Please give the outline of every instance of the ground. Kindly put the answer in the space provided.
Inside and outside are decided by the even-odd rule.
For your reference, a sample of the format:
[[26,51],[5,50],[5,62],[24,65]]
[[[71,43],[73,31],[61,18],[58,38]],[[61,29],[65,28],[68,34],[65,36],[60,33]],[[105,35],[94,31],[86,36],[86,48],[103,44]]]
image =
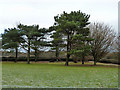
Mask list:
[[2,67],[2,82],[3,88],[50,88],[54,87],[75,88],[102,88],[117,88],[118,86],[118,69],[117,65],[107,65],[99,63],[98,64],[97,66],[93,66],[93,63],[85,63],[85,65],[81,65],[80,61],[78,64],[70,62],[70,66],[64,66],[64,62],[50,63],[36,63],[26,64],[26,62],[17,63],[11,62],[3,62]]

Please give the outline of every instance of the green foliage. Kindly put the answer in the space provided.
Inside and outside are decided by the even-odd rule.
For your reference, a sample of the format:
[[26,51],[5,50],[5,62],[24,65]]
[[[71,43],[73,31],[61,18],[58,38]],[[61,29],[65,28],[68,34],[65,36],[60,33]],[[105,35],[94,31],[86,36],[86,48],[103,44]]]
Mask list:
[[5,29],[5,31],[2,35],[2,48],[4,49],[8,49],[12,48],[13,49],[17,47],[19,47],[19,43],[23,41],[22,40],[21,34],[18,29],[14,28],[10,28],[12,29],[9,28],[7,29]]
[[63,46],[63,42],[64,42],[62,38],[63,37],[62,34],[58,33],[57,32],[58,28],[57,30],[55,27],[51,27],[48,29],[50,29],[52,34],[50,38],[53,39],[50,43],[51,48],[52,46],[51,50],[55,50],[56,55],[56,59],[58,62],[59,54]]
[[82,34],[78,34],[74,35],[74,37],[72,39],[74,43],[73,45],[72,43],[72,51],[73,51],[75,52],[70,52],[73,54],[79,57],[82,57],[79,55],[82,55],[87,56],[90,52],[92,48],[91,44],[90,46],[89,43],[89,42],[93,40],[93,39],[87,36],[83,36]]
[[67,41],[66,45],[67,49],[67,56],[66,65],[68,65],[68,61],[71,54],[82,53],[91,50],[87,47],[89,46],[83,47],[82,47],[86,41],[90,41],[92,39],[88,37],[88,36],[90,32],[89,33],[89,28],[85,27],[90,23],[88,22],[90,15],[88,15],[84,13],[83,14],[80,10],[78,11],[73,11],[70,13],[69,14],[65,12],[63,12],[63,14],[55,16],[54,18],[55,20],[54,26],[57,30],[56,33],[60,33],[66,37],[65,41],[66,40]]
[[[30,55],[31,45],[31,41],[33,34],[35,34],[37,33],[33,31],[36,30],[38,27],[38,25],[34,26],[36,25],[29,26],[21,24],[20,24],[16,27],[18,27],[22,34],[24,41],[21,45],[27,52],[28,56],[27,54],[27,62],[29,65],[30,61]],[[27,48],[27,49],[26,50],[26,48]]]
[[40,28],[37,28],[36,30],[35,28],[32,34],[31,45],[32,43],[32,49],[34,49],[35,51],[36,47],[39,51],[40,46],[43,46],[47,45],[47,41],[44,40],[46,39],[45,34],[47,33],[47,29],[43,28],[38,29]]
[[[39,49],[44,46],[48,44],[47,43],[45,40],[46,39],[45,36],[48,31],[48,30],[44,28],[40,28],[39,30],[39,25],[33,25],[29,26],[21,24],[19,24],[18,27],[23,35],[23,38],[25,42],[23,42],[22,47],[26,50],[27,50],[28,54],[28,62],[29,64],[30,51],[31,49],[35,50],[35,56],[37,60],[37,58]],[[25,48],[27,47],[28,49]]]
[[31,48],[35,51],[34,55],[35,53],[35,61],[37,61],[37,56],[38,58],[39,52],[37,52],[41,50],[39,49],[41,49],[45,46],[47,46],[48,42],[44,40],[47,38],[45,36],[48,32],[48,30],[44,28],[39,29],[37,26],[37,29],[34,29],[34,33],[32,33],[31,46]]
[[5,31],[2,35],[2,49],[7,49],[11,50],[9,49],[13,50],[11,49],[15,50],[16,54],[16,58],[15,63],[17,61],[18,51],[19,46],[22,41],[23,43],[23,37],[22,39],[21,34],[19,30],[15,28],[10,28],[12,29],[9,28],[7,29],[5,29]]

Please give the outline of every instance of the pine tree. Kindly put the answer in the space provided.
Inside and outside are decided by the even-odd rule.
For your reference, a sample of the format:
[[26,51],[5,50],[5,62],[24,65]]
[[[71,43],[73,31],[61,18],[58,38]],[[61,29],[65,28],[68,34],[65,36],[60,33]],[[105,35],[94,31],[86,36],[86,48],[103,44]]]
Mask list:
[[19,24],[18,27],[22,34],[22,36],[24,40],[23,44],[22,42],[21,45],[27,52],[27,63],[30,64],[30,52],[32,49],[36,52],[34,53],[35,55],[35,63],[37,60],[38,56],[39,52],[38,52],[40,48],[40,47],[47,46],[47,41],[44,40],[46,39],[45,36],[49,31],[48,29],[43,28],[39,29],[39,25],[33,25],[29,26],[21,24]]
[[67,45],[66,43],[67,51],[67,57],[65,65],[68,66],[68,62],[70,57],[70,52],[72,49],[72,39],[74,35],[78,34],[87,35],[89,33],[89,29],[88,28],[84,28],[90,23],[88,21],[90,16],[85,14],[86,13],[82,13],[81,11],[72,11],[72,12],[68,14],[69,13],[63,12],[63,14],[55,16],[54,18],[55,20],[54,27],[56,27],[58,31],[56,32],[64,34],[64,38],[65,36],[66,38]]
[[22,33],[22,38],[23,36],[24,41],[25,42],[21,43],[22,48],[27,51],[27,63],[30,64],[30,58],[31,44],[32,36],[34,32],[35,28],[39,27],[36,25],[27,26],[27,25],[20,24],[17,26],[21,33]]
[[60,60],[59,59],[59,54],[63,46],[62,47],[63,42],[62,38],[62,34],[56,32],[55,31],[51,37],[53,40],[52,39],[51,44],[52,50],[55,50],[56,61]]
[[73,55],[80,58],[81,56],[82,58],[82,64],[84,64],[85,58],[85,56],[89,55],[92,48],[93,47],[89,44],[93,39],[87,36],[90,34],[86,35],[83,36],[82,34],[77,34],[75,35],[74,35],[72,39],[74,41],[71,41],[75,44],[72,44],[72,51],[71,49],[70,54],[74,54]]
[[38,57],[40,49],[44,49],[42,48],[48,44],[48,41],[47,43],[46,39],[45,35],[48,33],[48,29],[42,28],[39,29],[39,26],[35,28],[33,33],[32,34],[31,45],[32,49],[36,52],[34,53],[35,55],[35,62],[37,62]]
[[7,30],[6,28],[4,34],[2,34],[2,48],[5,49],[14,49],[16,53],[16,57],[15,62],[17,62],[18,55],[18,51],[19,45],[23,40],[21,36],[21,34],[18,29],[14,28],[8,28]]

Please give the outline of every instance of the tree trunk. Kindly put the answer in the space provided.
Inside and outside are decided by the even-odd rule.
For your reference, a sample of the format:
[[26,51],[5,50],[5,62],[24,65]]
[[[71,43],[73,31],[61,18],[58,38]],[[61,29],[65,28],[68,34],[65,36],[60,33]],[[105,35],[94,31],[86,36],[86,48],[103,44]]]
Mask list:
[[35,62],[37,62],[37,49],[35,49]]
[[30,38],[28,41],[28,54],[27,59],[27,63],[30,64]]
[[65,65],[66,66],[70,65],[69,64],[69,59],[70,55],[68,54],[67,53],[67,57]]
[[69,59],[70,55],[68,54],[70,50],[69,46],[70,46],[69,38],[70,40],[70,38],[68,33],[67,40],[67,57],[65,65],[66,66],[70,65],[67,63],[69,63]]
[[82,64],[84,64],[84,60],[82,60]]
[[96,61],[94,61],[94,65],[96,65]]
[[56,45],[56,60],[58,63],[58,55],[59,57],[58,47]]
[[85,58],[83,55],[82,60],[82,64],[84,64]]
[[94,59],[94,65],[96,65],[97,61],[95,56]]
[[16,55],[15,64],[17,62],[18,54],[18,48],[16,46]]

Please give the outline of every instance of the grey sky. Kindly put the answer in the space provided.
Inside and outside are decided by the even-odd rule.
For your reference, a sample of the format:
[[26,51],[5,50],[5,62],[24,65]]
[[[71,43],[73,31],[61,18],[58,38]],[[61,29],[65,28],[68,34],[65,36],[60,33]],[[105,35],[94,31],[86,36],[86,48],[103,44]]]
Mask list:
[[0,0],[0,13],[1,11],[0,18],[0,33],[3,33],[5,28],[11,28],[15,26],[16,26],[16,24],[20,22],[24,24],[30,25],[35,24],[39,24],[41,28],[44,27],[48,28],[49,26],[53,25],[54,21],[54,16],[58,15],[56,14],[60,14],[64,11],[68,12],[69,13],[71,11],[76,11],[80,10],[85,13],[91,15],[90,20],[90,22],[99,21],[99,22],[103,22],[112,26],[115,30],[116,32],[118,29],[118,1],[120,0]]

